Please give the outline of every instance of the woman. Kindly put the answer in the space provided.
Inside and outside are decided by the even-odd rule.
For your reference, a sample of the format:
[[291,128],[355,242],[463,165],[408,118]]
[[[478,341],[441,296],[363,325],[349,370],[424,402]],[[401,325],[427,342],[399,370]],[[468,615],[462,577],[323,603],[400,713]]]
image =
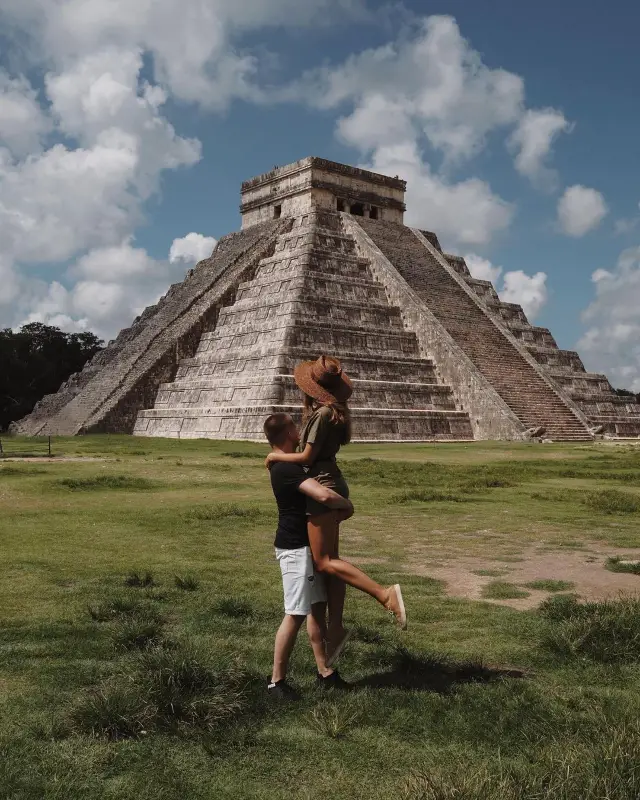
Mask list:
[[[345,497],[349,497],[349,488],[336,462],[336,456],[342,446],[349,443],[351,436],[351,422],[347,402],[352,393],[352,383],[343,371],[338,359],[323,355],[318,360],[299,364],[294,371],[294,378],[304,397],[303,427],[299,453],[270,453],[267,459],[267,466],[276,461],[287,461],[308,466],[309,476]],[[344,629],[342,621],[346,584],[365,592],[373,597],[395,616],[402,629],[406,629],[406,613],[399,584],[384,587],[374,581],[355,566],[339,558],[339,524],[345,519],[344,512],[332,511],[309,498],[307,509],[310,546],[317,569],[326,575],[329,619],[327,633],[328,666],[336,661],[351,634]]]

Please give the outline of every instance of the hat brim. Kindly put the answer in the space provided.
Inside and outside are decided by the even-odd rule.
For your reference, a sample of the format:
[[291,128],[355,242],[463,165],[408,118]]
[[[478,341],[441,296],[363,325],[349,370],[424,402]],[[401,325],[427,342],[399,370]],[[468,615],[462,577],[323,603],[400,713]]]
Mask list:
[[340,378],[340,383],[334,388],[333,393],[328,390],[319,384],[313,376],[312,370],[316,362],[313,361],[299,363],[294,370],[294,379],[298,387],[306,394],[322,404],[327,405],[346,402],[352,394],[353,388],[351,381],[347,375],[343,372]]

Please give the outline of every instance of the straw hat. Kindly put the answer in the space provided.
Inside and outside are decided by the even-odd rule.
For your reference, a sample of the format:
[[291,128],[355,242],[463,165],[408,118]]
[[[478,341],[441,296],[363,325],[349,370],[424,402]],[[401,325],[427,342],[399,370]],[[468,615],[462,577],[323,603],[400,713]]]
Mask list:
[[294,369],[294,378],[297,385],[303,392],[322,404],[326,405],[346,402],[351,395],[353,390],[350,378],[343,372],[339,359],[329,356],[323,355],[315,361],[302,362]]

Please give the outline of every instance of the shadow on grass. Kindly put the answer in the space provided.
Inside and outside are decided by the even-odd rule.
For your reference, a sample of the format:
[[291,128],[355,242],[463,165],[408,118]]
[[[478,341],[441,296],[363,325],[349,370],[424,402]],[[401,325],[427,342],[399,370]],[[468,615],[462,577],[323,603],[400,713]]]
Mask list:
[[393,656],[390,669],[368,675],[353,683],[354,688],[392,688],[410,691],[424,691],[447,694],[455,690],[456,686],[473,683],[489,683],[509,678],[522,679],[526,677],[525,670],[509,667],[489,666],[481,662],[467,661],[456,661],[440,655],[415,655],[403,648],[398,648]]

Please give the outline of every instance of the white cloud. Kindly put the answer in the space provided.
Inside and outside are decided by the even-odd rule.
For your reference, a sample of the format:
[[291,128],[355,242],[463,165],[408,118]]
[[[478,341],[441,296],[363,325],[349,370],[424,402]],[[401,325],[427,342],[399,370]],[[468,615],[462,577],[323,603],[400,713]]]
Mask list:
[[509,139],[509,146],[515,153],[515,165],[518,172],[527,177],[537,186],[553,189],[557,182],[557,173],[546,165],[546,161],[551,153],[554,140],[562,133],[569,133],[573,127],[565,118],[561,112],[551,108],[535,110],[527,110],[521,118],[517,127]]
[[506,272],[504,276],[503,286],[499,293],[503,301],[521,305],[526,315],[530,321],[534,320],[546,302],[548,297],[546,282],[547,276],[545,272],[538,272],[533,275],[529,276],[521,270]]
[[194,264],[206,258],[210,257],[217,242],[216,238],[203,236],[202,234],[191,232],[184,237],[175,239],[171,246],[169,254],[169,260],[171,264],[181,262]]
[[464,256],[468,268],[473,277],[480,280],[489,281],[495,285],[503,271],[502,267],[494,265],[487,259],[473,253],[469,253]]
[[[627,234],[635,230],[640,224],[640,216],[637,216],[629,218],[623,218],[615,221],[614,226],[615,233],[619,235]],[[640,203],[638,203],[638,207],[640,208]]]
[[[266,95],[258,80],[268,80],[271,56],[259,42],[252,51],[242,48],[243,36],[271,27],[315,25],[366,17],[364,0],[267,0],[258,4],[250,0],[183,0],[3,0],[0,23],[20,44],[19,60],[44,88],[39,95],[24,77],[0,73],[0,324],[14,325],[26,319],[54,320],[72,330],[92,326],[102,335],[111,335],[165,290],[172,272],[179,274],[183,268],[153,259],[132,244],[134,230],[144,218],[145,202],[158,191],[163,172],[194,165],[201,158],[200,142],[179,135],[166,117],[164,106],[168,100],[194,102],[213,110],[225,108],[234,98],[262,101]],[[174,263],[184,262],[213,246],[212,240],[195,235],[174,252]],[[38,278],[29,269],[38,264]],[[48,133],[54,143],[46,149]]]
[[6,72],[0,69],[0,147],[4,145],[16,156],[21,157],[40,149],[43,136],[48,132],[51,126],[50,121],[41,109],[37,99],[37,94],[23,76],[11,78]]
[[608,210],[606,203],[602,194],[596,190],[579,185],[568,187],[558,203],[558,217],[561,230],[566,234],[576,238],[581,237],[598,226],[607,214]]
[[487,134],[493,130],[516,122],[522,113],[524,98],[524,83],[520,77],[502,69],[491,69],[484,64],[480,56],[462,36],[454,18],[446,16],[432,16],[422,19],[410,37],[352,56],[340,66],[323,68],[307,73],[299,83],[288,89],[287,97],[303,100],[321,108],[335,108],[346,102],[354,103],[354,111],[340,121],[339,132],[345,141],[364,150],[396,143],[400,134],[404,142],[422,135],[451,162],[471,158],[483,148]]
[[3,11],[7,19],[20,27],[24,36],[31,36],[31,57],[45,61],[52,59],[63,66],[109,47],[131,52],[147,52],[151,57],[155,81],[163,86],[176,98],[212,108],[224,108],[235,96],[255,100],[262,92],[254,80],[263,66],[257,53],[243,50],[239,43],[244,35],[270,27],[275,28],[330,24],[338,19],[361,18],[366,15],[364,0],[264,0],[253,0],[182,0],[179,4],[173,0],[3,0]]
[[144,249],[134,247],[129,239],[116,246],[95,248],[82,256],[66,271],[70,282],[69,289],[59,281],[39,286],[39,292],[28,314],[22,319],[21,323],[37,321],[59,326],[67,330],[92,330],[104,339],[112,338],[120,329],[128,325],[146,306],[155,302],[164,293],[172,279],[181,279],[183,270],[171,270],[168,261],[152,259]]
[[509,226],[513,213],[513,207],[493,193],[487,183],[476,178],[451,184],[443,177],[433,172],[428,164],[423,161],[413,144],[377,148],[371,163],[364,166],[378,172],[389,175],[400,175],[407,180],[407,210],[405,221],[408,225],[437,231],[438,235],[447,247],[460,245],[487,244],[495,234]]
[[633,247],[622,252],[615,267],[610,270],[598,269],[591,275],[595,286],[595,298],[582,315],[587,328],[577,345],[590,370],[607,373],[616,386],[640,392],[640,319],[638,312],[640,305],[640,247]]
[[[494,265],[491,261],[476,254],[470,253],[465,255],[465,261],[473,277],[479,279],[492,282],[501,299],[505,302],[521,305],[530,323],[534,320],[546,303],[548,298],[548,292],[546,283],[547,277],[546,273],[540,272],[530,276],[520,270],[504,272],[502,267]],[[498,282],[502,276],[502,283],[499,287]]]

